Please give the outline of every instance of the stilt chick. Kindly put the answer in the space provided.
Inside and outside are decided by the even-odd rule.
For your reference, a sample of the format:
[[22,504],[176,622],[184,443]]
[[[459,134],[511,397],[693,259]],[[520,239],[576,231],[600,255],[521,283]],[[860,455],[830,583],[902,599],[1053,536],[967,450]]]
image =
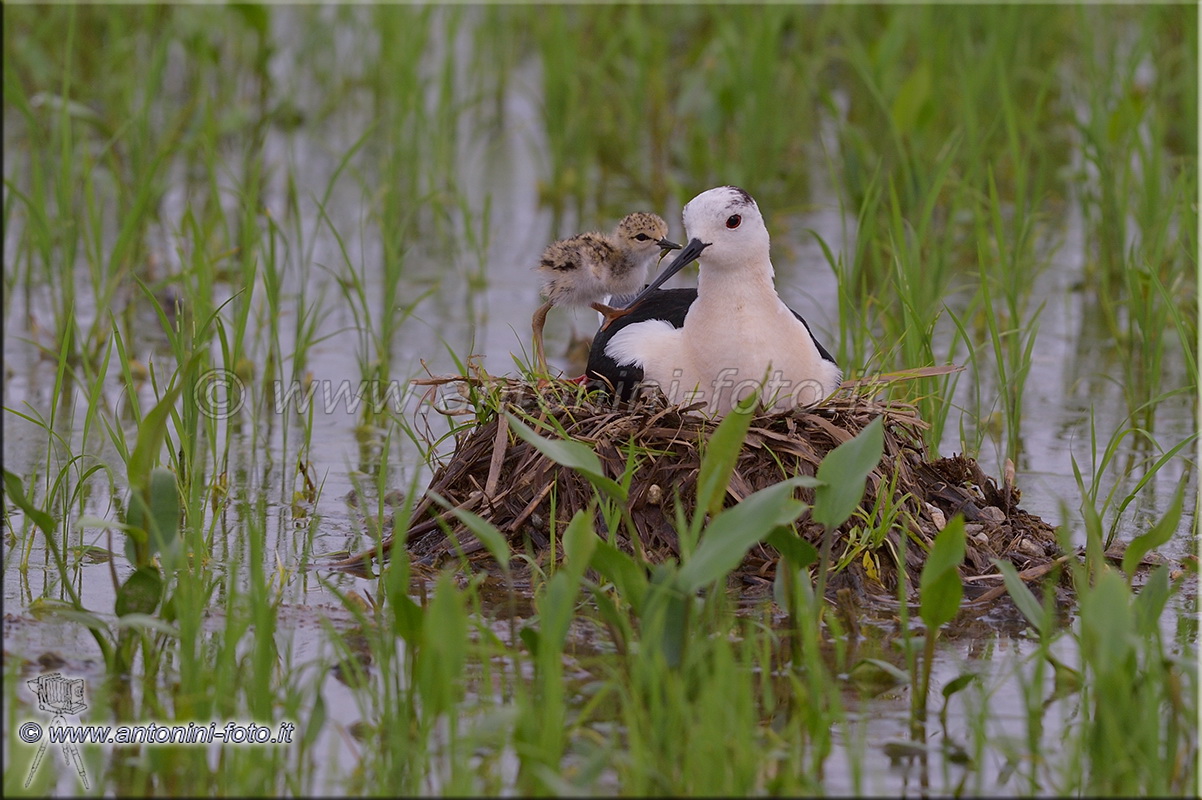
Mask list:
[[611,235],[594,232],[584,233],[554,242],[546,248],[537,267],[542,283],[542,295],[548,299],[532,316],[532,326],[536,355],[540,369],[545,375],[547,367],[543,343],[543,330],[547,314],[553,306],[590,306],[604,314],[612,311],[611,305],[623,305],[644,288],[650,267],[671,250],[681,246],[666,239],[667,223],[653,213],[637,212],[625,216]]

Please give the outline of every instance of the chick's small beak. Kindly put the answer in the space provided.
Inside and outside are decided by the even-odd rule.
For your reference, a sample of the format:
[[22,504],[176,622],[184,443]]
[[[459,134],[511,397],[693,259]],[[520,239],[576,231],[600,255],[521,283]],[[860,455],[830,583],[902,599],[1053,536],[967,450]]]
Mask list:
[[686,266],[696,260],[711,243],[703,243],[694,237],[669,266],[626,307],[631,309],[638,303],[661,286],[667,280]]
[[682,246],[665,238],[662,238],[655,243],[662,249],[658,260],[660,264],[668,254],[670,251],[681,249]]
[[664,256],[669,251],[682,249],[682,246],[665,238],[661,238],[656,243],[663,251]]

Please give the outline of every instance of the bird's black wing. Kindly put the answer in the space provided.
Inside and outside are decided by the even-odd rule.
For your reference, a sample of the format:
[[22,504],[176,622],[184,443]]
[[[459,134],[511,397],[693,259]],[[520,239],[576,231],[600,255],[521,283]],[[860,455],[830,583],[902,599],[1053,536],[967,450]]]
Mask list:
[[805,319],[798,313],[794,310],[790,308],[795,317],[804,325],[819,353],[823,359],[837,365],[837,363],[834,358],[816,338]]
[[[628,400],[645,376],[641,365],[620,365],[605,351],[609,341],[618,331],[629,325],[652,320],[665,320],[677,328],[681,328],[690,307],[697,297],[696,288],[677,288],[658,291],[650,295],[624,315],[598,331],[590,348],[587,372],[590,387],[605,390],[612,388],[622,400]],[[804,325],[821,357],[834,365],[835,359],[816,338],[805,319],[795,311],[790,309],[796,318]]]
[[595,336],[590,349],[587,372],[591,387],[608,391],[612,388],[622,400],[628,400],[645,376],[641,365],[619,365],[606,351],[609,340],[619,331],[629,325],[652,320],[665,320],[678,329],[682,327],[690,306],[697,298],[697,289],[685,288],[676,288],[654,292],[625,314],[600,329]]

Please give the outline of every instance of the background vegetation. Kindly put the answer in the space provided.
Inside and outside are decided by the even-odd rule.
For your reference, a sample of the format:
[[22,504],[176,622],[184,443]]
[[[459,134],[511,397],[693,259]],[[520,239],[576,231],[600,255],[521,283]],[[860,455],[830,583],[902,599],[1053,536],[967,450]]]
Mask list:
[[[1192,6],[326,6],[8,6],[4,8],[5,591],[21,611],[5,632],[5,792],[20,791],[35,751],[10,735],[33,712],[22,682],[45,667],[27,643],[87,637],[62,670],[89,676],[89,721],[295,720],[299,738],[286,748],[84,748],[92,785],[117,794],[498,793],[820,793],[1197,794],[1196,583],[1191,571],[1107,563],[1101,551],[1122,540],[1188,557],[1195,532],[1197,386],[1197,9]],[[824,337],[851,374],[953,361],[969,369],[912,389],[935,449],[965,451],[1033,481],[1041,440],[1076,437],[1058,460],[1065,547],[1089,546],[1075,577],[1081,601],[1067,618],[1015,587],[1021,633],[989,629],[964,652],[948,642],[959,602],[936,569],[922,584],[924,604],[854,631],[812,598],[806,554],[795,554],[771,605],[747,609],[717,590],[731,553],[706,537],[726,525],[762,539],[802,512],[782,489],[739,519],[681,520],[699,541],[692,559],[647,570],[608,551],[593,529],[615,518],[613,487],[598,483],[598,516],[553,533],[567,558],[533,577],[525,602],[484,578],[398,560],[371,581],[304,571],[314,552],[367,543],[405,515],[455,425],[495,410],[481,397],[456,422],[366,401],[332,421],[313,405],[276,412],[281,390],[347,377],[360,386],[405,386],[426,361],[451,370],[483,348],[508,353],[536,300],[526,258],[551,239],[649,207],[676,223],[681,202],[722,182],[744,185],[769,213],[782,285],[798,282],[795,253],[815,244],[823,259],[805,269],[834,279]],[[31,790],[82,791],[61,761],[48,756]],[[709,458],[715,476],[741,437],[733,426]],[[356,510],[334,503],[350,485]],[[846,463],[830,481],[855,480]]]

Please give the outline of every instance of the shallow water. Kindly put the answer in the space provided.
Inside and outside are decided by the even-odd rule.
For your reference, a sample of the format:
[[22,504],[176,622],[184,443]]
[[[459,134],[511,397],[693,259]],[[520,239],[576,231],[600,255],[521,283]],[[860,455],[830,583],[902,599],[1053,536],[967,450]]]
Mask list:
[[[427,368],[436,375],[457,372],[451,353],[478,353],[491,374],[513,374],[512,353],[530,352],[529,317],[540,301],[531,267],[548,241],[584,225],[569,217],[555,230],[552,213],[538,202],[537,179],[545,176],[539,105],[540,66],[531,58],[519,63],[503,98],[506,125],[495,134],[482,118],[463,120],[458,161],[463,192],[479,220],[486,197],[491,210],[483,285],[471,285],[479,262],[469,251],[449,252],[437,245],[417,247],[406,257],[402,293],[415,298],[428,290],[391,345],[396,388],[408,414],[419,408],[406,383]],[[318,619],[349,625],[328,586],[362,590],[371,584],[347,575],[308,572],[304,566],[314,554],[359,549],[371,542],[346,495],[374,479],[379,454],[357,439],[358,415],[332,399],[324,409],[318,394],[308,452],[321,492],[303,520],[293,516],[290,476],[302,430],[294,413],[279,414],[272,426],[247,425],[236,436],[230,469],[249,496],[264,495],[268,504],[268,552],[287,574],[283,600],[296,607],[280,623],[279,638],[302,660],[328,650]],[[1047,299],[1024,401],[1022,454],[1016,467],[1023,508],[1077,531],[1075,512],[1080,499],[1070,457],[1089,470],[1091,413],[1103,445],[1127,414],[1113,354],[1090,344],[1095,332],[1080,284],[1084,277],[1082,220],[1070,214],[1045,242],[1053,254],[1038,279],[1035,296]],[[381,289],[378,223],[365,217],[361,184],[343,178],[330,196],[330,225],[305,201],[300,202],[306,253],[286,274],[284,316],[297,315],[296,295],[303,284],[311,297],[324,297],[321,323],[305,369],[334,392],[360,383],[358,321],[327,269],[341,275],[348,269],[329,228],[345,233],[348,259],[374,297]],[[52,313],[45,286],[5,298],[3,462],[7,470],[40,480],[60,467],[42,431],[8,411],[52,415],[53,365],[37,348]],[[854,252],[854,221],[843,218],[837,198],[818,182],[802,213],[782,215],[764,208],[773,237],[777,284],[783,298],[806,316],[819,339],[831,343],[837,330],[837,281],[810,229],[845,254]],[[31,660],[48,651],[62,654],[67,674],[99,678],[93,642],[80,628],[55,618],[37,619],[28,609],[47,589],[48,555],[35,541],[28,573],[19,570],[20,548],[5,548],[5,654]],[[271,130],[262,153],[273,181],[263,200],[278,215],[287,205],[284,175],[291,175],[299,198],[321,196],[342,153],[350,149],[369,122],[369,107],[291,131]],[[994,709],[1018,708],[1018,687],[999,682],[1033,649],[1023,634],[998,631],[943,644],[932,685],[939,686],[966,669],[980,672]],[[1196,490],[1196,474],[1179,458],[1152,480],[1119,523],[1119,540],[1128,540],[1162,515],[1181,479]],[[903,692],[863,702],[852,737],[876,752],[883,741],[908,737],[909,699]],[[829,762],[828,791],[917,792],[913,767],[874,762],[858,787],[837,752]],[[957,382],[941,451],[960,452],[960,408],[998,393],[989,376],[965,372]],[[1183,394],[1156,407],[1155,436],[1170,446],[1195,432],[1194,398]],[[551,315],[546,342],[553,364],[567,368],[563,354],[573,333],[588,335],[596,324],[594,314],[557,310]],[[391,488],[423,487],[430,471],[403,436],[393,436],[388,468]],[[131,343],[136,357],[145,364],[170,363],[170,352],[152,311],[130,290],[118,302],[138,304],[144,339]],[[155,255],[168,273],[181,267],[172,226],[189,200],[182,187],[165,195]],[[109,563],[82,565],[77,578],[86,607],[111,609],[114,597]],[[344,687],[327,677],[327,704],[336,727],[350,728],[358,714]],[[125,493],[97,484],[85,507],[89,515],[113,519]],[[1178,535],[1160,551],[1175,561],[1193,552],[1194,505],[1189,504]],[[79,444],[84,399],[79,395],[60,414],[56,429]],[[1021,787],[995,783],[1005,765],[989,763],[967,779],[989,793],[1019,792]],[[290,27],[301,23],[283,8],[273,16],[281,66],[290,62]],[[978,457],[988,474],[1000,476],[1005,444],[987,434]],[[990,736],[1023,738],[1023,717],[1000,712]],[[930,778],[938,793],[957,785],[959,767],[941,765]],[[21,122],[5,111],[8,151],[22,147]],[[1165,386],[1187,382],[1180,353],[1173,356]],[[110,464],[121,464],[102,436],[87,449]],[[217,549],[242,552],[236,520]],[[125,402],[115,370],[105,396],[114,407]],[[678,208],[661,209],[676,239],[682,236]],[[935,352],[946,351],[954,329],[943,319]],[[6,263],[20,234],[15,225],[4,232]],[[75,313],[85,323],[104,311],[84,302]],[[108,547],[104,534],[88,529],[81,541]],[[1102,478],[1107,489],[1116,479],[1133,483],[1140,474]],[[1144,455],[1124,442],[1118,459]],[[139,392],[145,409],[155,395],[147,384]],[[280,349],[287,354],[293,342],[285,325]],[[609,227],[611,218],[587,221],[591,227]],[[124,559],[116,560],[120,578],[129,572]],[[451,46],[466,49],[466,31]],[[59,790],[70,792],[73,786],[65,776]],[[974,434],[971,414],[962,422]]]

